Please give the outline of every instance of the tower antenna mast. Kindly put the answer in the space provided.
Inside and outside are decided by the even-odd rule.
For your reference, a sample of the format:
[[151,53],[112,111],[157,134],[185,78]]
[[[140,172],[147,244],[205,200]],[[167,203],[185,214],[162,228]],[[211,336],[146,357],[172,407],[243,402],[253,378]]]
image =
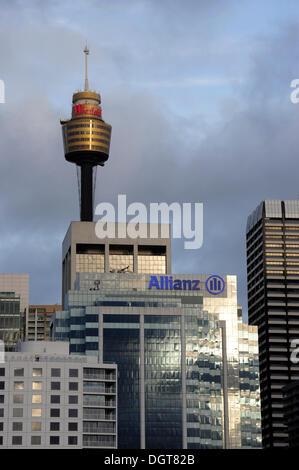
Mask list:
[[83,91],[87,91],[89,90],[88,81],[88,60],[89,50],[86,44],[84,51],[85,55],[85,90]]

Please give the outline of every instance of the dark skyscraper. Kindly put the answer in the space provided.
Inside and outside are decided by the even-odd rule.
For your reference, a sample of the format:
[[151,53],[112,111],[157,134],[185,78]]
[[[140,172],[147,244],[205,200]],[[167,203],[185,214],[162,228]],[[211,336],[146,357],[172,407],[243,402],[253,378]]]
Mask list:
[[111,133],[111,126],[102,120],[101,98],[99,94],[93,91],[89,90],[87,70],[87,58],[89,51],[87,47],[83,50],[86,56],[86,64],[85,87],[84,91],[77,92],[73,94],[72,118],[69,120],[61,120],[65,155],[66,160],[76,164],[78,168],[78,182],[81,177],[79,185],[80,211],[80,217],[81,221],[93,221],[93,199],[95,182],[96,176],[95,171],[98,165],[103,166],[109,157],[109,153]]
[[249,324],[259,326],[259,354],[261,389],[261,400],[263,443],[263,447],[288,447],[288,434],[283,412],[283,387],[291,381],[299,380],[299,366],[291,362],[291,340],[299,338],[299,201],[266,200],[262,202],[248,218],[247,227],[247,273],[248,295],[248,310]]

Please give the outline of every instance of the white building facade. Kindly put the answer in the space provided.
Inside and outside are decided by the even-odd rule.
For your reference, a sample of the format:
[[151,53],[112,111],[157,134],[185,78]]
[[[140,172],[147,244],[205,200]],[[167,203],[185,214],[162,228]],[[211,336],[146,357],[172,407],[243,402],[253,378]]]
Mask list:
[[5,354],[5,362],[0,365],[0,448],[117,448],[117,384],[116,380],[117,372],[115,364],[99,364],[97,357],[79,356],[69,356],[69,346],[67,342],[31,342],[20,344],[20,352],[10,352]]

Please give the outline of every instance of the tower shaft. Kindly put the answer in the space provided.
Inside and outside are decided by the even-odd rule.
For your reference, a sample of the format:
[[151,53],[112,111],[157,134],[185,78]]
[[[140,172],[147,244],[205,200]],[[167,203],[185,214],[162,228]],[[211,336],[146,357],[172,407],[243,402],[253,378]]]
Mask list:
[[81,221],[93,221],[93,165],[89,163],[85,163],[80,165],[81,169],[81,190],[80,213],[80,217]]

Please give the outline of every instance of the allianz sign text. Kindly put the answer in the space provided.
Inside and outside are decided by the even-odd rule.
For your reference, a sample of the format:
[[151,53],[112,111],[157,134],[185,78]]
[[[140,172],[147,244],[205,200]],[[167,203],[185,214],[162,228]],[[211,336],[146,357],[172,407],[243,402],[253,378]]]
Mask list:
[[151,278],[148,289],[152,289],[154,286],[156,289],[169,290],[200,290],[199,283],[201,282],[198,280],[187,280],[173,279],[173,276],[160,276],[158,279],[158,276],[151,276]]

